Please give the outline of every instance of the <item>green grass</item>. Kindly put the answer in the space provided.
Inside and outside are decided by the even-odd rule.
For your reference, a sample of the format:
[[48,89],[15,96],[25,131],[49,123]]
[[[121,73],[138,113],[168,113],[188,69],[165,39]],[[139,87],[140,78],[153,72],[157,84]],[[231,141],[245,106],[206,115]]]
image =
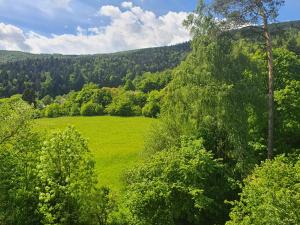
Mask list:
[[120,117],[103,116],[99,117],[68,117],[49,119],[40,119],[36,120],[36,126],[39,131],[43,131],[60,130],[65,128],[69,125],[72,125],[81,132],[84,138],[88,139],[89,146],[94,156],[96,163],[96,169],[99,179],[99,184],[108,186],[115,190],[119,190],[122,186],[121,178],[123,171],[130,168],[142,159],[142,152],[144,145],[144,139],[154,120],[152,119],[140,117]]

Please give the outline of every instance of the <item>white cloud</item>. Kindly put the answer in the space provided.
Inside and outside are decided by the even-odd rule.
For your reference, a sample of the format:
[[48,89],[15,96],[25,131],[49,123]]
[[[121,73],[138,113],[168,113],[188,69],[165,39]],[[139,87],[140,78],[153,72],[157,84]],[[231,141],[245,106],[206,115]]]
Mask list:
[[12,25],[8,25],[3,23],[0,23],[0,48],[6,50],[17,50],[30,51],[30,46],[29,46],[25,43],[26,41],[26,37],[24,33],[21,29],[17,27]]
[[[0,41],[1,48],[6,49],[11,49],[29,51],[35,53],[51,53],[74,54],[82,54],[105,53],[141,48],[161,46],[174,44],[186,41],[190,39],[190,34],[182,27],[182,22],[187,16],[187,12],[170,12],[159,17],[150,11],[146,11],[139,7],[129,4],[132,2],[122,2],[123,11],[118,7],[109,5],[101,7],[98,15],[110,18],[110,23],[104,27],[92,27],[85,29],[81,27],[77,27],[77,34],[52,35],[50,38],[33,32],[25,32],[15,26],[2,24],[0,27],[0,38],[3,39],[1,35],[5,34],[4,41]],[[12,29],[8,32],[8,28]]]
[[117,17],[122,13],[119,8],[111,5],[105,5],[107,6],[102,6],[99,11],[99,15],[101,16],[116,17]]
[[133,7],[133,3],[132,2],[124,1],[126,2],[122,2],[122,7],[125,8],[132,8]]

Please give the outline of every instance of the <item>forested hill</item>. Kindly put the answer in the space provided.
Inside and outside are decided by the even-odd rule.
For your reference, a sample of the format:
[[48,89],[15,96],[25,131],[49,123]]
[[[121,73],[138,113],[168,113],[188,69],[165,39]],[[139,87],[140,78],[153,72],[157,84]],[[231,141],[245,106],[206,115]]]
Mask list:
[[13,51],[0,51],[0,97],[7,97],[18,93],[22,93],[27,89],[34,89],[40,97],[48,94],[54,96],[67,93],[72,90],[80,90],[85,83],[93,82],[101,86],[116,87],[125,83],[125,79],[133,79],[136,75],[140,75],[146,72],[156,72],[175,67],[183,60],[190,50],[190,43],[183,43],[178,45],[154,48],[143,49],[116,53],[108,54],[67,56],[56,54],[52,55],[44,54],[40,55]]

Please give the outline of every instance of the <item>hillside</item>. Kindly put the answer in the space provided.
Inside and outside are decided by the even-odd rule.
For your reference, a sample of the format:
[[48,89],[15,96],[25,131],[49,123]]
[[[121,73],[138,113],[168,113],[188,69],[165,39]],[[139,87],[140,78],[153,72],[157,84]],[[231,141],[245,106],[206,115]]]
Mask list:
[[124,84],[124,79],[133,79],[136,75],[140,75],[146,72],[156,72],[175,67],[182,61],[190,50],[190,43],[177,44],[179,45],[165,47],[144,49],[109,54],[73,56],[57,55],[37,55],[19,52],[12,52],[0,51],[0,97],[7,97],[19,93],[23,93],[25,89],[32,89],[40,96],[50,95],[55,96],[65,94],[72,90],[80,90],[84,84],[91,82],[98,84],[100,86],[115,87]]

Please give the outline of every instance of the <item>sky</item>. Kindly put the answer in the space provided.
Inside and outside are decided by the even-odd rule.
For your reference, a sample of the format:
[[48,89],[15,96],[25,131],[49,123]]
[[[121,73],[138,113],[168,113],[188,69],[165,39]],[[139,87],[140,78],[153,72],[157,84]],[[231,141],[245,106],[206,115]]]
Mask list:
[[[190,12],[194,10],[196,6],[197,0],[102,0],[0,0],[0,49],[5,50],[14,50],[35,53],[85,54],[107,53],[142,48],[170,45],[183,42],[190,40],[189,32],[182,26],[182,22]],[[285,6],[281,9],[278,21],[300,20],[300,0],[286,0]]]

